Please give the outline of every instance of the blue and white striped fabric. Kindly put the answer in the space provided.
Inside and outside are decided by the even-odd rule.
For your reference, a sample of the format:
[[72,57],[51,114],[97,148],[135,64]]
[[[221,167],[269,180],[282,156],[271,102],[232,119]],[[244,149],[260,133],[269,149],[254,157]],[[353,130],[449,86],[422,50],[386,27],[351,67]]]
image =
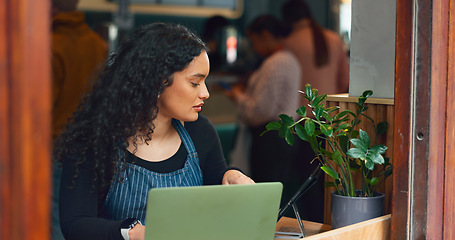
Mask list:
[[128,218],[136,218],[140,220],[142,224],[145,224],[145,218],[148,193],[150,189],[155,188],[195,186],[199,186],[203,184],[202,173],[199,164],[199,159],[193,143],[189,135],[183,126],[180,121],[173,119],[173,124],[177,131],[188,153],[186,161],[183,168],[170,173],[160,173],[154,172],[133,164],[128,163],[128,168],[122,174],[124,178],[123,182],[114,181],[110,188],[102,208],[100,216],[107,219],[116,220],[122,220]]

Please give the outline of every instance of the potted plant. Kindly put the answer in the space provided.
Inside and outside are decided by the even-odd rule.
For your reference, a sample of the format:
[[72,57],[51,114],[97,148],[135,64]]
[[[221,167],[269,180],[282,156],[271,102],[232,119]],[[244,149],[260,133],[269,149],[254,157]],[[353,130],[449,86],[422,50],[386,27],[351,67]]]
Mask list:
[[[279,116],[281,120],[268,123],[265,130],[262,134],[272,130],[279,130],[279,135],[285,139],[289,145],[294,145],[295,136],[310,143],[311,147],[320,163],[322,169],[332,180],[325,183],[326,187],[332,187],[336,188],[332,193],[332,227],[336,228],[382,215],[383,203],[383,194],[376,192],[378,186],[390,176],[393,168],[388,158],[382,157],[388,147],[372,141],[369,134],[361,129],[355,129],[360,122],[362,115],[374,125],[376,139],[387,131],[387,121],[376,124],[373,119],[364,113],[368,108],[364,102],[374,93],[370,90],[365,91],[358,99],[356,112],[346,110],[338,112],[339,106],[326,108],[324,103],[328,95],[318,95],[318,89],[312,89],[311,85],[307,84],[302,94],[309,101],[308,106],[313,116],[308,115],[305,105],[296,110],[301,118],[295,121],[290,116],[283,114]],[[345,198],[357,200],[365,199],[370,200],[378,199],[376,204],[380,205],[374,214],[370,216],[344,209],[341,217],[334,216],[338,210],[336,209],[337,203],[334,198],[339,196],[343,199]],[[355,186],[354,173],[361,174],[361,186]],[[347,223],[340,219],[347,217]],[[360,203],[352,203],[353,208]],[[346,216],[351,214],[355,216]]]

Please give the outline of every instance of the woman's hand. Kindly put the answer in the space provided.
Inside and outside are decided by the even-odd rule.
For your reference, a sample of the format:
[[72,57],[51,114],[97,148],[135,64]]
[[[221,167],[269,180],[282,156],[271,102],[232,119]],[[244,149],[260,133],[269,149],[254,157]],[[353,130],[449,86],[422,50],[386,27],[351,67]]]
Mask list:
[[228,170],[224,175],[222,180],[222,184],[224,185],[237,184],[254,184],[255,182],[250,178],[239,171],[237,170]]
[[128,231],[129,239],[132,240],[144,240],[145,236],[145,226],[140,223],[139,223],[136,225]]
[[243,85],[233,85],[232,88],[232,90],[225,90],[223,91],[225,95],[229,97],[232,101],[237,102],[240,95],[243,95],[245,90]]

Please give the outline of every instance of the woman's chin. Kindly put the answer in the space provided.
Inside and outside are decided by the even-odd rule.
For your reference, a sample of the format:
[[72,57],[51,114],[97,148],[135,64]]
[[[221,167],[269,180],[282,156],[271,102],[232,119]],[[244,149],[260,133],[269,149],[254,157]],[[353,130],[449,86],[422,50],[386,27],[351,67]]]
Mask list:
[[182,121],[185,122],[192,122],[197,120],[199,116],[199,114],[197,113],[195,114],[193,114],[185,116],[181,118],[178,119]]

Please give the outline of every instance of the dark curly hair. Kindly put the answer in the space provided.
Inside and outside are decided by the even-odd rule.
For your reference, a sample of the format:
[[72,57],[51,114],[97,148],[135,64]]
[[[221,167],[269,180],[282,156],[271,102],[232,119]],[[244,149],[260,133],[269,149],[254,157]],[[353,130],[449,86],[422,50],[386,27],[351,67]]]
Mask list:
[[[141,27],[130,34],[126,40],[120,45],[118,50],[109,57],[103,69],[99,74],[92,91],[85,96],[66,129],[55,142],[54,151],[54,159],[60,163],[71,158],[75,172],[73,182],[78,176],[78,166],[85,162],[88,155],[93,159],[94,183],[98,182],[100,188],[104,188],[111,183],[116,168],[120,162],[125,162],[125,156],[119,156],[119,152],[128,145],[127,139],[135,135],[139,131],[146,133],[145,142],[150,141],[154,130],[153,121],[156,117],[158,112],[157,101],[158,97],[166,87],[172,85],[174,73],[184,70],[195,57],[200,55],[202,50],[207,50],[203,41],[188,29],[178,24],[156,23]],[[136,137],[133,137],[133,145],[137,148]]]

